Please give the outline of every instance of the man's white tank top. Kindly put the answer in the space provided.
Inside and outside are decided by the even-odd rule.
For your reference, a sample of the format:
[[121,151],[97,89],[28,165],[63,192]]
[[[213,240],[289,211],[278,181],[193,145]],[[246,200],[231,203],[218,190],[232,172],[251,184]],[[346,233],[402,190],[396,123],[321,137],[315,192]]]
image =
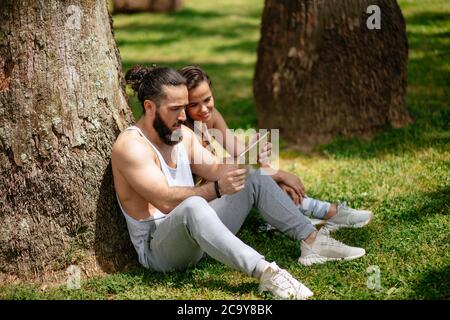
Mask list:
[[[125,130],[135,130],[149,143],[156,153],[160,163],[162,171],[166,178],[169,187],[173,187],[177,186],[182,187],[194,187],[194,183],[189,160],[187,153],[183,144],[179,142],[174,148],[174,152],[176,155],[176,167],[175,169],[168,166],[160,152],[143,133],[137,126],[131,126]],[[136,220],[126,213],[121,204],[116,193],[117,200],[120,208],[126,220],[131,240],[138,254],[140,263],[147,267],[148,265],[144,255],[144,246],[150,231],[150,222],[154,220],[165,218],[167,216],[157,209],[153,216],[147,219]]]

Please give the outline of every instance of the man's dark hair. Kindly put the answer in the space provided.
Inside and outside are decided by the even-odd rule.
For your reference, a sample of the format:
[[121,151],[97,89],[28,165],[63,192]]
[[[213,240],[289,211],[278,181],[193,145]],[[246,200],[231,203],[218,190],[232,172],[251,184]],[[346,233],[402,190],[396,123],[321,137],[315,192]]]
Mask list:
[[180,73],[173,69],[168,67],[143,67],[139,65],[136,65],[126,72],[125,78],[126,82],[131,85],[132,89],[137,93],[138,100],[140,101],[145,113],[144,102],[146,100],[151,100],[159,107],[162,100],[166,98],[163,90],[163,86],[175,86],[186,85],[186,80]]
[[206,81],[209,85],[211,88],[212,83],[207,73],[199,67],[194,65],[190,65],[182,68],[177,71],[186,79],[187,83],[186,83],[188,90],[190,90],[196,88],[201,82]]

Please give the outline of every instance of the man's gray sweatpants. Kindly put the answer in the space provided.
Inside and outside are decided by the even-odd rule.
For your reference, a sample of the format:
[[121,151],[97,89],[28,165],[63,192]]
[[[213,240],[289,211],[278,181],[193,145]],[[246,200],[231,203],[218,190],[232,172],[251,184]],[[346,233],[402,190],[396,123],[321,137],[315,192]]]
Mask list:
[[265,221],[296,240],[304,240],[316,229],[304,215],[300,214],[299,210],[285,192],[281,190],[270,176],[264,175],[258,170],[247,178],[245,188],[236,194],[223,196],[208,203],[205,199],[197,196],[190,197],[183,201],[164,218],[151,222],[151,231],[145,251],[146,259],[150,268],[162,272],[182,269],[199,261],[205,252],[210,256],[226,265],[258,278],[261,273],[261,267],[267,264],[263,256],[235,236],[243,224],[252,207],[257,208]]

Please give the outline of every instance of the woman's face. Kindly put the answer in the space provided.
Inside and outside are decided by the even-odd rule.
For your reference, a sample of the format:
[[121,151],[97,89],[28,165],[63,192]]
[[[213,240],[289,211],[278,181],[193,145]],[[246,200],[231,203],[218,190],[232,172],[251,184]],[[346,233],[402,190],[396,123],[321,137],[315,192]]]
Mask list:
[[189,90],[189,103],[186,109],[187,114],[195,121],[200,121],[205,122],[210,121],[214,107],[214,100],[212,94],[211,89],[209,85],[206,81],[202,81],[196,88]]

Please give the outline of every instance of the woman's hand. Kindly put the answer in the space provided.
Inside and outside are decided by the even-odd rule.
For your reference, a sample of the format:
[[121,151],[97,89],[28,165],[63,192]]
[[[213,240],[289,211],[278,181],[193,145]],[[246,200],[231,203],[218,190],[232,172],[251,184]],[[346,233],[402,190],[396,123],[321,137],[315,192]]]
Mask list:
[[272,148],[272,144],[269,142],[267,142],[264,146],[261,151],[258,155],[258,163],[263,166],[268,166],[270,163],[271,152]]
[[279,183],[280,188],[285,192],[286,192],[296,205],[298,205],[302,202],[303,198],[297,194],[297,192],[292,188],[283,183]]
[[[261,141],[259,146],[258,146],[257,163],[261,165],[262,166],[266,166],[266,167],[270,165],[270,159],[271,155],[272,145],[271,143],[266,141],[261,149]],[[260,137],[260,133],[258,131],[249,141],[249,146],[253,145]]]
[[305,190],[304,186],[302,182],[299,177],[290,173],[283,171],[280,172],[280,177],[279,182],[291,188],[296,192],[298,196],[302,198],[302,199],[307,196]]

